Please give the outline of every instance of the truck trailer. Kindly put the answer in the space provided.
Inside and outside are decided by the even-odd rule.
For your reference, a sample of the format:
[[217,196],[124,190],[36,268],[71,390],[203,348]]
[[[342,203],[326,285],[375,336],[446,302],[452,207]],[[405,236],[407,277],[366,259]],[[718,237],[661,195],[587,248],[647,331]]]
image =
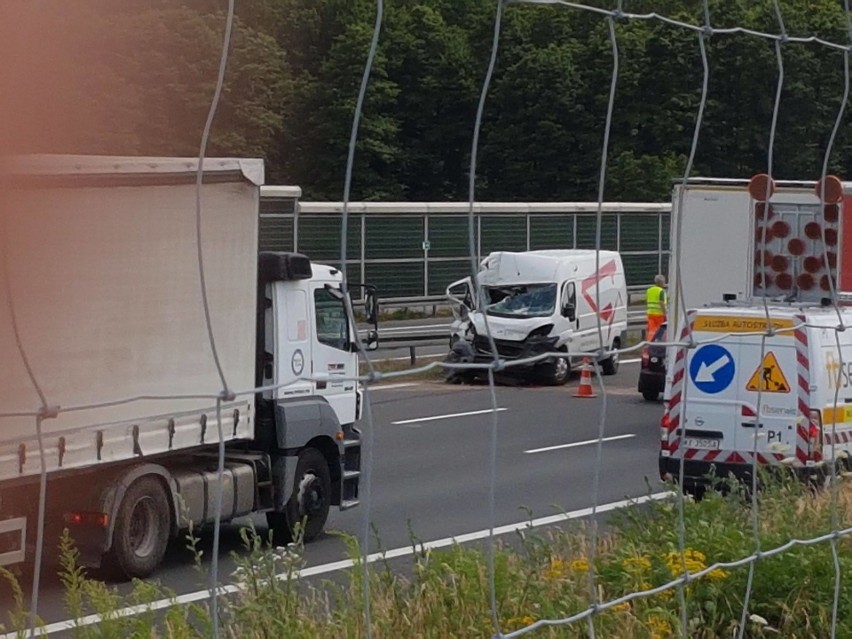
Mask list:
[[[306,542],[322,533],[331,505],[344,510],[358,505],[360,460],[358,350],[377,347],[377,329],[361,342],[350,322],[342,272],[293,253],[258,253],[259,190],[265,176],[261,159],[206,159],[200,189],[200,227],[196,227],[196,159],[86,156],[26,156],[0,166],[0,359],[0,567],[30,561],[36,542],[40,483],[45,480],[44,543],[48,552],[67,528],[86,567],[104,567],[124,578],[149,576],[162,560],[169,540],[191,525],[196,528],[215,522],[220,441],[225,444],[221,521],[264,512],[277,544],[290,541],[299,525]],[[363,286],[366,315],[375,328],[377,309],[374,289]],[[201,249],[209,324],[202,295],[197,240]]]

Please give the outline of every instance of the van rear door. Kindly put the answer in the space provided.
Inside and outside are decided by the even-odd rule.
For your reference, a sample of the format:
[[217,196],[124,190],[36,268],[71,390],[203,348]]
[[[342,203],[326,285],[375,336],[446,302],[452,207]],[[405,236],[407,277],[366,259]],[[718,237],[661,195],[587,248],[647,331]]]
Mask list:
[[[686,391],[682,424],[685,429],[682,444],[686,458],[691,459],[713,461],[722,451],[734,449],[736,444],[736,425],[738,421],[737,386],[736,382],[739,358],[739,344],[735,341],[727,341],[721,344],[707,343],[687,352],[685,367]],[[699,343],[707,340],[710,335],[696,332],[694,336]]]
[[754,450],[754,437],[758,438],[756,450],[764,456],[777,459],[795,455],[798,413],[798,397],[796,388],[797,370],[797,358],[793,332],[778,334],[766,340],[762,348],[760,336],[743,337],[740,346],[740,365],[737,377],[737,388],[741,402],[741,418],[738,423],[736,444],[738,450],[749,452]]
[[[686,360],[686,405],[682,408],[685,428],[683,447],[687,458],[734,463],[750,463],[756,436],[759,461],[770,461],[795,455],[798,412],[798,396],[794,386],[797,372],[797,360],[793,332],[780,333],[766,339],[762,354],[760,333],[766,330],[766,319],[761,317],[702,314],[695,317],[694,338],[701,346],[688,352]],[[792,327],[792,320],[788,318],[771,318],[775,329]]]

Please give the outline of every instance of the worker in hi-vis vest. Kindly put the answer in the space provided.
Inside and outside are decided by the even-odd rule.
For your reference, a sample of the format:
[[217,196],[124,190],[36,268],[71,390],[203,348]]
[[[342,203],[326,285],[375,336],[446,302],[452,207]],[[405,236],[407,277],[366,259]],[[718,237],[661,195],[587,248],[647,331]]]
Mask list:
[[665,288],[666,282],[664,275],[657,275],[654,281],[654,285],[648,288],[646,292],[647,324],[646,340],[652,340],[656,334],[660,326],[665,322],[667,313],[667,300]]

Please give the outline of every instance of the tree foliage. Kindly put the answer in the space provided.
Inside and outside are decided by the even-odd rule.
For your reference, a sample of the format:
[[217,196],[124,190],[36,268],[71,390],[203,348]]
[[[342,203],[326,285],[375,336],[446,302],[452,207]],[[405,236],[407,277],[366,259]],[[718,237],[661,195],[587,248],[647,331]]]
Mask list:
[[[352,119],[375,18],[375,0],[255,0],[239,5],[224,93],[211,140],[211,154],[265,157],[269,182],[300,185],[308,199],[340,199]],[[149,0],[120,8],[108,0],[80,0],[74,3],[76,22],[45,16],[65,36],[71,55],[55,58],[53,107],[39,110],[48,131],[58,122],[79,132],[72,136],[46,136],[56,151],[158,155],[195,153],[214,86],[224,20],[221,2],[210,0]],[[496,67],[485,105],[475,197],[482,200],[588,200],[597,198],[603,136],[613,65],[608,23],[603,16],[558,6],[512,4],[506,7]],[[366,97],[356,152],[352,198],[421,200],[466,199],[474,118],[490,54],[496,6],[495,0],[397,0],[386,3],[380,43]],[[604,197],[613,200],[667,200],[673,181],[683,174],[691,146],[704,73],[698,33],[652,20],[617,20],[618,72]],[[779,69],[775,42],[743,34],[717,33],[704,37],[710,69],[708,98],[694,166],[696,175],[743,178],[767,170],[770,132]],[[844,54],[816,44],[782,42],[783,84],[773,156],[773,174],[780,179],[816,179],[844,93]],[[787,33],[818,35],[841,44],[849,39],[841,6],[836,0],[784,0],[781,7]],[[778,33],[779,26],[770,0],[711,0],[710,12],[713,28],[740,27]],[[634,0],[627,8],[638,13],[651,11],[696,24],[703,23],[702,1],[694,0]],[[851,152],[846,113],[828,167],[843,177]]]

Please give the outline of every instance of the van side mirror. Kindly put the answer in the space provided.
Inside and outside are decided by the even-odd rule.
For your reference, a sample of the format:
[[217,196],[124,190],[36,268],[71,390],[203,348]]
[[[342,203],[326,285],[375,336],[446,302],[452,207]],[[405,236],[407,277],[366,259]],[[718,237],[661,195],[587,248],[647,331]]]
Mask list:
[[576,309],[575,305],[568,302],[563,305],[562,310],[562,315],[570,321],[575,321],[576,317]]

